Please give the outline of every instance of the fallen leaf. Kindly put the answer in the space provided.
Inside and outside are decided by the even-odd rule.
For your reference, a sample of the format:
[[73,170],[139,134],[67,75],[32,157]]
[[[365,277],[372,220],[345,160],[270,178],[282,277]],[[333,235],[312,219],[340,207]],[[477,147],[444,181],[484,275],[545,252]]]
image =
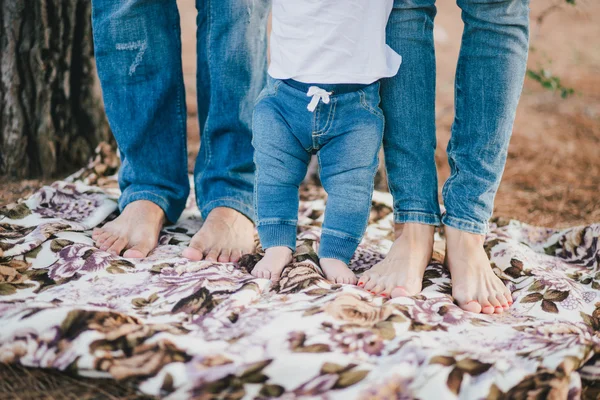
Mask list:
[[370,372],[365,370],[359,370],[357,371],[353,370],[340,374],[339,378],[333,387],[337,389],[345,388],[353,385],[363,380]]

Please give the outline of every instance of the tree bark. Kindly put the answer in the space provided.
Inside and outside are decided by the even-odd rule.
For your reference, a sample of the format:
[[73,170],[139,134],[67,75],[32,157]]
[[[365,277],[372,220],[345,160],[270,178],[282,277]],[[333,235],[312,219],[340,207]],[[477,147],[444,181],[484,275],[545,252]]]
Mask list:
[[97,85],[91,30],[91,2],[87,0],[0,0],[0,175],[20,178],[41,176],[46,177],[84,165],[100,141],[109,140],[110,135],[100,98],[100,91]]

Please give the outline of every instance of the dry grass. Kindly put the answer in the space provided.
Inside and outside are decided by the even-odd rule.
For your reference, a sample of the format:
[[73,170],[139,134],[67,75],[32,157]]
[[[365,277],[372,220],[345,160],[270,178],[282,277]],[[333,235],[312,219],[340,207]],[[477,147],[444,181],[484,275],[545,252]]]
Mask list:
[[121,383],[106,379],[94,379],[75,377],[54,370],[32,369],[16,366],[0,364],[0,398],[4,400],[120,400],[148,400],[154,398],[139,394],[135,389],[134,385]]

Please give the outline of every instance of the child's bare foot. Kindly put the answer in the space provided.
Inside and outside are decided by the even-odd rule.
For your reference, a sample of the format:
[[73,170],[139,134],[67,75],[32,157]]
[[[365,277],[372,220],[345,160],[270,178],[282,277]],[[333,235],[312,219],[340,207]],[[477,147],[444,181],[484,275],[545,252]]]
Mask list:
[[320,258],[320,265],[324,272],[327,279],[333,283],[342,284],[355,284],[357,280],[355,275],[348,267],[343,261],[331,258]]
[[279,246],[277,247],[273,247],[265,250],[265,256],[259,261],[251,272],[255,277],[269,279],[275,282],[279,281],[282,272],[285,267],[291,263],[293,259],[292,255],[292,251],[289,247]]
[[357,285],[371,292],[387,297],[411,296],[417,294],[421,291],[424,272],[431,259],[433,250],[434,232],[434,227],[429,225],[413,223],[397,224],[395,228],[396,234],[396,239],[385,259],[363,274]]
[[103,250],[115,255],[120,255],[123,250],[127,248],[123,256],[129,258],[144,258],[157,246],[159,233],[165,221],[165,215],[163,210],[156,204],[145,200],[140,200],[128,204],[120,215],[114,220],[105,224],[102,228],[96,228],[93,232],[92,237],[99,249]]
[[251,253],[254,248],[254,227],[252,222],[246,217],[236,210],[225,207],[217,207],[210,212],[201,228],[193,237],[188,247],[182,253],[183,256],[194,261],[199,261],[205,259],[209,261],[220,262],[236,262],[245,254]]
[[486,314],[501,313],[512,304],[512,297],[509,290],[493,271],[483,245],[486,237],[446,227],[447,248],[446,253],[446,263],[452,277],[452,293],[459,306],[467,311]]

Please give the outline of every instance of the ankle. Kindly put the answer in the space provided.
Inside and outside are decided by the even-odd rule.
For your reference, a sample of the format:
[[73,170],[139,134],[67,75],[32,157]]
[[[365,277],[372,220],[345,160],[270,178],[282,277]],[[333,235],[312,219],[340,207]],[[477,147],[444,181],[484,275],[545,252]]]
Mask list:
[[319,263],[320,261],[320,264],[328,266],[331,265],[346,266],[347,268],[348,264],[343,261],[338,259],[332,258],[320,258]]
[[283,246],[277,246],[275,247],[271,247],[265,250],[265,256],[268,257],[285,258],[291,260],[292,258],[293,252],[289,247]]
[[397,223],[394,228],[395,239],[398,239],[402,237],[403,240],[407,240],[411,242],[418,243],[422,242],[425,240],[428,242],[433,242],[433,239],[435,231],[435,227],[431,225],[416,223]]
[[252,221],[242,213],[235,209],[227,207],[216,207],[210,211],[205,219],[208,220],[214,218],[227,221],[233,222],[238,220],[251,223],[252,225]]
[[145,217],[150,218],[154,218],[158,219],[162,222],[166,221],[166,216],[164,210],[159,206],[151,201],[145,200],[136,200],[126,205],[121,214],[129,212],[136,214],[142,213]]
[[481,235],[459,230],[451,227],[445,226],[445,234],[447,241],[448,247],[483,247],[485,240],[485,235]]

